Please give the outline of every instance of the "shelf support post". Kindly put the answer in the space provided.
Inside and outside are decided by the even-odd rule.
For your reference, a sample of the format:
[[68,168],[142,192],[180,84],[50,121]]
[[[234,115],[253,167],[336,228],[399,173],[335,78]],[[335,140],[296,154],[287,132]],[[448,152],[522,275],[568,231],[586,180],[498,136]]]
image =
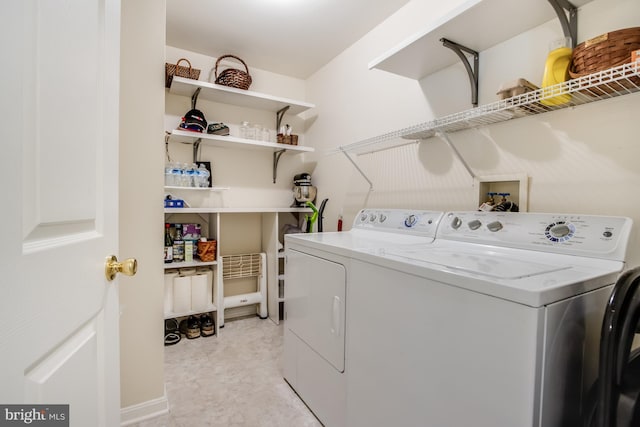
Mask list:
[[282,122],[283,117],[286,112],[290,107],[291,106],[286,106],[276,112],[276,134],[278,133]]
[[369,186],[369,191],[373,191],[373,184],[372,182],[361,169],[344,148],[340,147],[338,147],[340,150],[345,156],[352,164],[365,180],[368,182]]
[[[449,40],[445,38],[440,39],[444,46],[454,51],[461,60],[468,74],[471,87],[471,100],[474,107],[478,107],[478,83],[479,61],[479,53],[471,49]],[[464,52],[473,56],[473,69],[471,66],[468,59],[465,55]]]
[[278,163],[282,154],[286,151],[285,149],[281,149],[273,152],[273,181],[274,185],[276,183],[277,173],[277,169]]
[[577,42],[577,8],[567,0],[548,0],[548,1],[554,9],[560,21],[563,31],[565,37],[570,37],[571,41],[571,47],[575,49]]
[[465,168],[471,177],[475,179],[476,176],[470,167],[453,144],[446,132],[439,131],[435,134],[438,136],[448,145],[455,155]]
[[193,94],[191,98],[191,107],[192,109],[196,109],[197,100],[201,89],[202,88],[198,87]]
[[194,143],[193,146],[193,163],[197,163],[198,159],[198,151],[202,140],[201,138],[197,138]]

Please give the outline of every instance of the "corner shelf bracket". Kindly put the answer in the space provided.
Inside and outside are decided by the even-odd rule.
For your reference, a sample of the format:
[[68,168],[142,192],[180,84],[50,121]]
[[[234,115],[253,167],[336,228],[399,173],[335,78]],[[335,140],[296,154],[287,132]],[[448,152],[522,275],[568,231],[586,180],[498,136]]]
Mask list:
[[560,21],[563,31],[565,37],[570,37],[571,41],[571,47],[575,49],[577,42],[577,8],[568,1],[566,0],[548,0],[548,1],[554,9]]
[[278,163],[282,154],[286,151],[285,149],[281,149],[273,152],[273,181],[274,185],[276,183],[277,173],[277,169]]
[[361,169],[344,148],[340,147],[338,147],[340,150],[345,156],[352,164],[365,180],[368,182],[369,186],[369,191],[373,191],[373,184],[372,182]]
[[286,106],[277,111],[276,116],[276,133],[279,132],[283,117],[287,110],[289,110],[290,106]]
[[[474,107],[478,107],[478,81],[479,59],[479,53],[471,49],[449,40],[445,38],[440,39],[444,46],[454,51],[461,60],[468,74],[471,87],[471,100]],[[465,53],[473,56],[473,68],[471,65]]]

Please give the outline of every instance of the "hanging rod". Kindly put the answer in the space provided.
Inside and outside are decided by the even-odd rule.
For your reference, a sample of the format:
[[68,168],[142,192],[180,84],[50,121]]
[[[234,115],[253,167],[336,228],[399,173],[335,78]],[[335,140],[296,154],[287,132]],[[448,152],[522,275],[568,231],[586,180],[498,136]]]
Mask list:
[[[471,100],[474,107],[478,107],[478,84],[479,62],[479,53],[476,51],[444,38],[440,39],[444,46],[454,51],[461,60],[466,70],[469,77],[471,89]],[[464,52],[473,56],[473,69],[467,57]]]
[[563,31],[565,37],[570,37],[571,41],[571,47],[575,49],[577,42],[577,8],[568,1],[566,0],[548,0],[548,1],[554,9],[560,21]]

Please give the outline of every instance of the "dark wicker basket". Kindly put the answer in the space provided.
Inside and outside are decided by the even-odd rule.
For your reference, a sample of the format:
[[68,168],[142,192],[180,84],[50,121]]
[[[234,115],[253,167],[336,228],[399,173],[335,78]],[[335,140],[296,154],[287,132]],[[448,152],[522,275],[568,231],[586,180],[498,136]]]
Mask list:
[[572,61],[569,72],[571,78],[577,78],[618,66],[631,61],[631,52],[640,48],[640,27],[635,27],[619,30],[607,33],[586,41],[580,44],[573,50]]
[[[218,84],[241,89],[246,90],[250,87],[252,80],[246,63],[241,59],[233,55],[223,55],[217,59],[215,66],[215,83]],[[218,75],[218,68],[220,61],[225,58],[232,58],[237,60],[243,64],[246,71],[233,68],[227,68]]]
[[[185,58],[180,58],[176,64],[165,63],[165,87],[170,88],[174,75],[177,76],[191,79],[198,80],[200,74],[200,70],[192,68],[191,63]],[[188,67],[179,65],[181,61],[186,61]]]

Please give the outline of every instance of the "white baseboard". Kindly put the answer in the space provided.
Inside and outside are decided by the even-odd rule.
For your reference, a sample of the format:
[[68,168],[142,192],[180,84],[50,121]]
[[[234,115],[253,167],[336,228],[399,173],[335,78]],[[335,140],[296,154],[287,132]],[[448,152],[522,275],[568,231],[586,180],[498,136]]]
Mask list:
[[169,411],[169,406],[166,391],[162,397],[138,404],[126,407],[121,409],[121,425],[122,427],[167,414]]

